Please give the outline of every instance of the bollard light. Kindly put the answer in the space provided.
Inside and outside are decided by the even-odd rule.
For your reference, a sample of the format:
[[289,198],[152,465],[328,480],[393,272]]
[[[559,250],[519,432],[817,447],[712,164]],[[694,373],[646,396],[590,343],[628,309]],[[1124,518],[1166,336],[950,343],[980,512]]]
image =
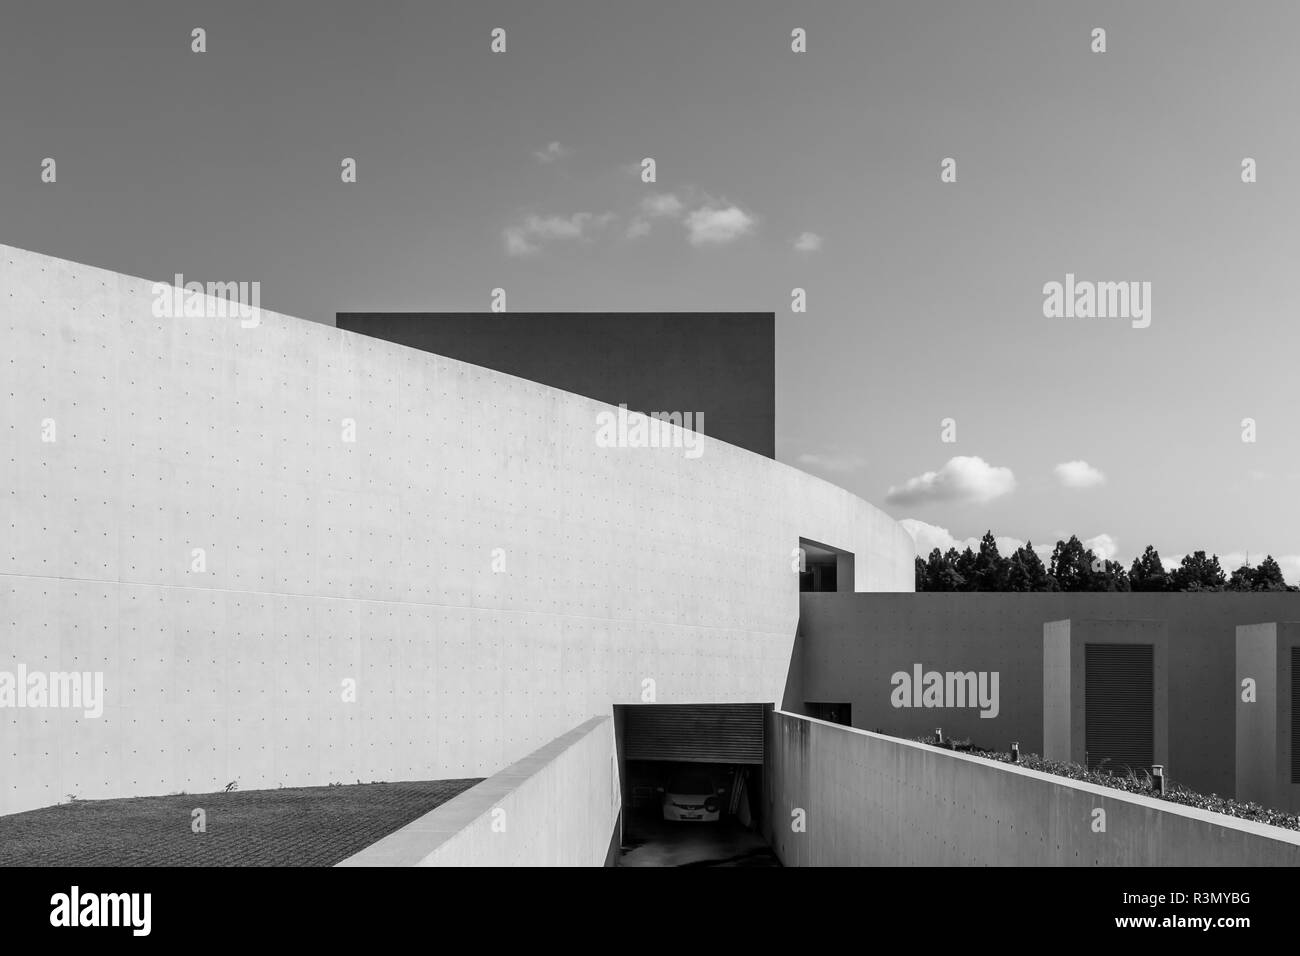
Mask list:
[[1152,770],[1153,786],[1156,792],[1162,794],[1165,792],[1165,784],[1164,769],[1163,765],[1153,765]]
[[1018,763],[1020,758],[1019,743],[1017,742],[1012,742],[1011,747],[1011,762]]
[[935,732],[936,738],[936,744],[939,745],[943,744],[943,735],[942,728],[936,728]]

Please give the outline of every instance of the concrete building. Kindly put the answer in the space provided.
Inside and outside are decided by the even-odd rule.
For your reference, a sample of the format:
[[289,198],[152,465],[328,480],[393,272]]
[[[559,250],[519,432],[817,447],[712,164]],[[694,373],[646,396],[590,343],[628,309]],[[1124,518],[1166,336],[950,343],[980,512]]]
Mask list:
[[[726,356],[731,334],[744,361],[715,376],[718,392],[686,390],[707,366],[678,365],[661,317],[559,317],[576,350],[594,326],[629,337],[648,321],[669,371],[630,387],[637,362],[594,346],[576,363],[537,360],[547,316],[475,325],[482,317],[345,319],[375,335],[328,327],[9,247],[0,247],[0,335],[7,344],[0,407],[0,814],[85,798],[329,784],[481,776],[490,778],[350,860],[349,864],[608,863],[629,813],[655,805],[665,764],[718,768],[724,785],[698,798],[743,818],[788,863],[1090,864],[1300,862],[1300,835],[902,741],[931,731],[1076,758],[1166,762],[1172,778],[1202,790],[1294,800],[1295,669],[1291,655],[1300,594],[914,594],[913,540],[884,512],[842,489],[771,459],[771,316],[690,317],[698,355]],[[475,345],[470,362],[434,353],[429,330]],[[706,411],[703,433],[637,411]],[[1235,703],[1243,676],[1256,677],[1262,706],[1243,714]],[[1090,825],[1097,810],[1118,824],[1099,840]],[[490,824],[498,811],[516,821],[505,839]]]
[[602,447],[595,438],[609,404],[464,362],[267,311],[227,317],[216,299],[198,297],[178,315],[172,288],[4,246],[0,254],[0,335],[8,345],[0,424],[0,663],[46,671],[103,672],[103,714],[94,719],[64,708],[0,708],[0,813],[53,804],[73,792],[84,798],[267,786],[490,775],[617,703],[773,702],[783,696],[799,612],[798,544],[804,537],[852,552],[855,590],[910,590],[914,549],[908,534],[879,509],[831,484],[715,437],[708,417],[702,454],[690,458],[681,447]]

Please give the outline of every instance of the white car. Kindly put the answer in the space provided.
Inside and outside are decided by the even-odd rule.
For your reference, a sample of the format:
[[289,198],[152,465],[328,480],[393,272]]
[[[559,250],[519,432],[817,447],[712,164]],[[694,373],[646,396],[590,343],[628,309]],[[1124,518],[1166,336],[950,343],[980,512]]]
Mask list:
[[721,819],[722,798],[727,788],[716,788],[713,780],[707,773],[696,771],[683,771],[674,775],[662,794],[662,809],[664,821],[679,821],[715,822]]

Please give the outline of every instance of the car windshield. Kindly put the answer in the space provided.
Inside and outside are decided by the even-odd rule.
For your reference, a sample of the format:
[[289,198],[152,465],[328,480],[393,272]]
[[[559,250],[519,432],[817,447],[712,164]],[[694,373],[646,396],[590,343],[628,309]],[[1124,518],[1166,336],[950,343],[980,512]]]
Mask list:
[[679,794],[707,794],[712,792],[713,788],[711,781],[707,776],[699,774],[686,774],[673,778],[670,791]]

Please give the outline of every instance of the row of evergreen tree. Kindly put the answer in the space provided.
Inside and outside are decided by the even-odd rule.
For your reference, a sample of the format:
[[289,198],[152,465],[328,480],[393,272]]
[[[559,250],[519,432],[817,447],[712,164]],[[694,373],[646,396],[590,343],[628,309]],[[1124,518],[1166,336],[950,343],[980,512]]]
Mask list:
[[991,530],[983,536],[977,553],[968,546],[962,553],[951,547],[945,554],[935,547],[927,559],[916,557],[916,591],[1074,592],[1261,591],[1296,591],[1300,589],[1286,584],[1279,564],[1269,555],[1256,566],[1244,565],[1226,576],[1217,556],[1198,551],[1183,557],[1178,567],[1167,572],[1156,549],[1149,545],[1127,571],[1121,563],[1100,558],[1075,537],[1057,542],[1049,563],[1045,565],[1028,542],[1008,557],[1001,556]]

